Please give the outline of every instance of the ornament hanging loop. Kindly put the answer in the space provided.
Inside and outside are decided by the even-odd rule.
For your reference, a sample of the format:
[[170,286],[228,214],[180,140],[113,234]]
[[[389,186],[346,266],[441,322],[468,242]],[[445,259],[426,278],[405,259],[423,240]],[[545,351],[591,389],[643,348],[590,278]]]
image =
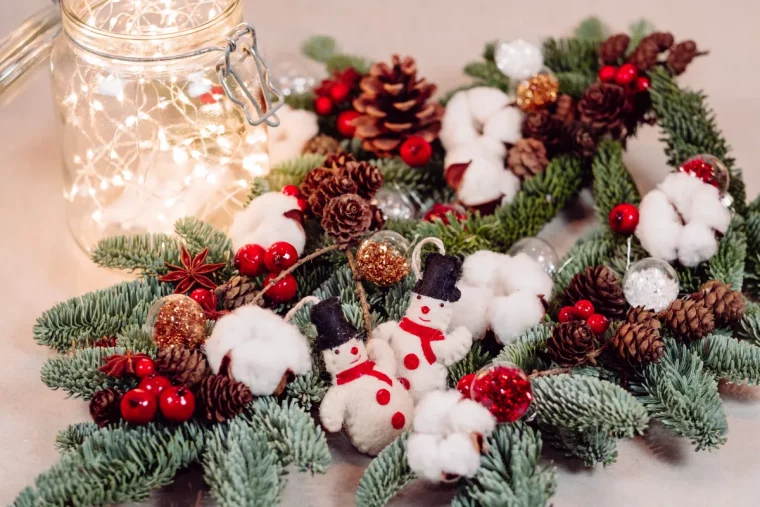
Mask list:
[[421,255],[423,247],[428,244],[434,244],[440,253],[445,255],[445,247],[442,241],[438,238],[433,237],[429,237],[421,240],[415,247],[412,254],[412,269],[415,275],[416,280],[420,280],[422,278],[421,261]]
[[286,314],[284,319],[286,322],[290,322],[297,312],[307,304],[311,303],[314,304],[321,302],[321,300],[315,296],[307,296],[302,299]]

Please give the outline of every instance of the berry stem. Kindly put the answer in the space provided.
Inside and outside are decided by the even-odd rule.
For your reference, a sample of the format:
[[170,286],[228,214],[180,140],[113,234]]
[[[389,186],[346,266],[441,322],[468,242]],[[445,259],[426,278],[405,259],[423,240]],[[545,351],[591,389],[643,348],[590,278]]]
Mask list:
[[366,293],[362,283],[362,278],[356,265],[354,256],[350,249],[345,251],[348,260],[350,269],[351,269],[356,286],[356,291],[357,295],[360,299],[365,327],[367,335],[367,341],[372,340],[372,330],[370,310],[367,300]]
[[572,368],[555,368],[550,370],[540,371],[535,370],[528,376],[531,378],[536,378],[554,375],[563,374],[569,374],[572,372]]

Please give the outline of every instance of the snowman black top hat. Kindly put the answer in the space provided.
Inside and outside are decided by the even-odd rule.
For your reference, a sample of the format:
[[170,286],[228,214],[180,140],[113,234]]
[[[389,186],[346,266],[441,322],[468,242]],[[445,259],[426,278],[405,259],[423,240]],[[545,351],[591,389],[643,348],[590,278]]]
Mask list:
[[340,346],[353,338],[357,337],[359,333],[356,328],[347,321],[343,313],[339,298],[335,297],[317,303],[311,309],[311,321],[315,324],[318,334],[315,343],[316,348],[320,351]]
[[437,253],[431,253],[427,256],[425,269],[423,276],[415,285],[413,292],[439,300],[450,302],[455,302],[459,300],[461,296],[460,290],[455,286],[461,274],[462,267],[461,262],[457,257],[444,255]]

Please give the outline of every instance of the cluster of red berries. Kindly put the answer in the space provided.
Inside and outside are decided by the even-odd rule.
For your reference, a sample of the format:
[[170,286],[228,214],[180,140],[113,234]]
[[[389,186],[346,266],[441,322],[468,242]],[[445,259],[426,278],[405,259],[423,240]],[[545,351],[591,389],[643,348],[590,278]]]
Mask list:
[[180,423],[188,421],[193,415],[196,405],[195,398],[191,391],[185,386],[174,386],[169,379],[156,373],[154,362],[148,358],[144,358],[137,361],[135,365],[135,373],[141,380],[137,388],[130,390],[121,398],[120,405],[121,416],[126,421],[133,424],[146,424],[154,419],[159,410],[166,421],[173,423]]
[[559,311],[558,318],[559,322],[562,323],[578,320],[584,320],[594,334],[603,334],[609,328],[610,322],[605,316],[596,313],[593,304],[587,300],[580,300],[573,306],[565,306]]
[[615,83],[625,88],[628,87],[638,93],[646,92],[650,86],[650,81],[648,77],[640,74],[636,66],[630,63],[626,63],[618,67],[608,65],[602,66],[598,74],[600,81],[604,83]]
[[362,76],[352,66],[344,71],[335,73],[331,79],[324,80],[319,87],[315,89],[314,109],[319,116],[327,116],[339,112],[337,120],[337,128],[341,135],[347,138],[353,138],[356,128],[353,121],[361,115],[351,107],[351,102],[359,90],[359,82]]
[[[242,276],[257,277],[268,271],[263,283],[265,287],[282,272],[297,263],[299,259],[297,251],[292,245],[286,242],[275,242],[267,249],[255,244],[248,244],[239,249],[234,259],[235,266]],[[293,274],[287,274],[266,292],[265,296],[275,303],[283,303],[291,300],[297,295],[297,282]]]

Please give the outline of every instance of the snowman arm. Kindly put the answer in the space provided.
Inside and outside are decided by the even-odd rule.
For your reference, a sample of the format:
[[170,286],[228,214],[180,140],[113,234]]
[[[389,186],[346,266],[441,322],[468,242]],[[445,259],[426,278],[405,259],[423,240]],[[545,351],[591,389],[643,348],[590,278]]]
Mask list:
[[339,432],[343,426],[347,401],[348,397],[345,389],[340,389],[334,386],[328,390],[320,406],[320,419],[323,426],[327,431],[332,433]]
[[464,327],[459,327],[447,335],[445,340],[432,342],[432,347],[439,361],[447,367],[462,359],[469,351],[472,345],[472,333]]
[[378,326],[373,330],[372,335],[373,340],[377,339],[382,341],[389,342],[395,330],[398,326],[398,323],[395,321],[388,321]]
[[397,372],[397,363],[395,354],[387,341],[373,339],[367,343],[368,352],[370,359],[376,363],[378,369],[390,375],[395,375]]

